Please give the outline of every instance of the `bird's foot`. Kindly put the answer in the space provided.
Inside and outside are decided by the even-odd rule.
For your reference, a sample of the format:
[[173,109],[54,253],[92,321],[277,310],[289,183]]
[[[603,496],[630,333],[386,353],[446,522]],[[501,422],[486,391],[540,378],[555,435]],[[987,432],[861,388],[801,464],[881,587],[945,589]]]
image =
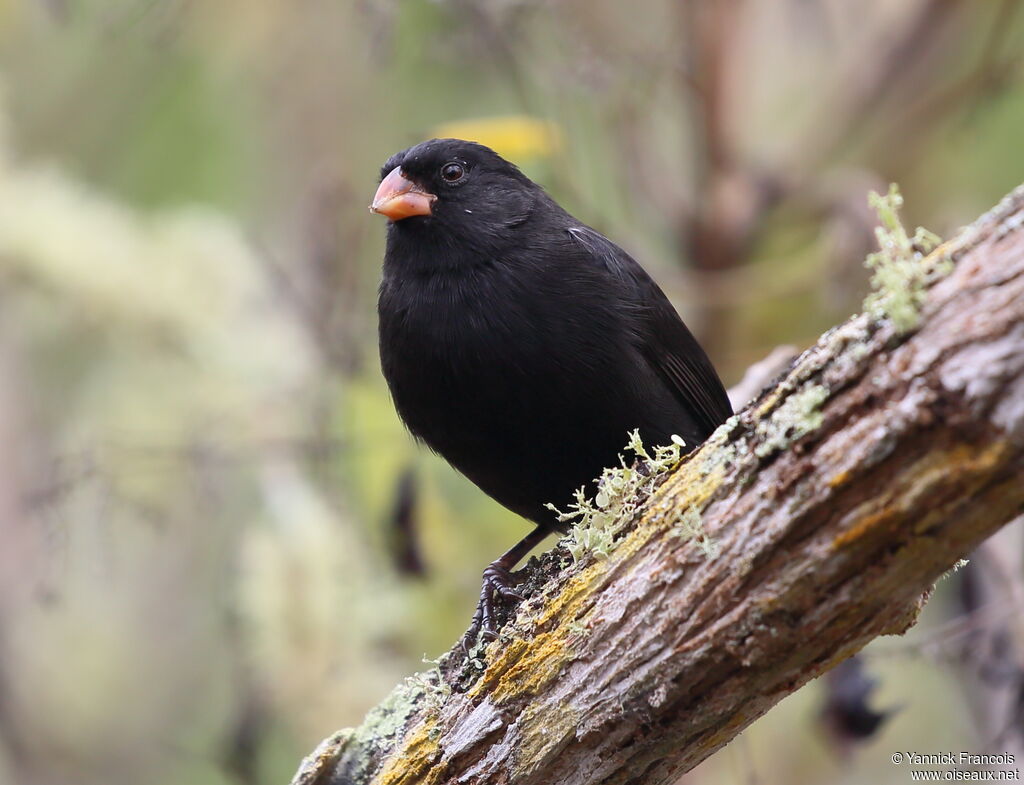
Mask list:
[[513,576],[511,571],[550,531],[550,527],[538,525],[535,529],[484,570],[480,598],[470,626],[462,640],[462,646],[468,657],[470,648],[479,638],[483,641],[495,640],[498,636],[495,618],[495,603],[498,599],[521,601],[526,598],[513,588],[519,582]]
[[521,601],[526,598],[514,589],[517,582],[513,577],[511,571],[501,564],[500,559],[487,567],[483,573],[480,597],[470,626],[463,639],[463,648],[468,651],[469,646],[479,638],[485,641],[491,641],[498,638],[495,618],[495,604],[498,599]]

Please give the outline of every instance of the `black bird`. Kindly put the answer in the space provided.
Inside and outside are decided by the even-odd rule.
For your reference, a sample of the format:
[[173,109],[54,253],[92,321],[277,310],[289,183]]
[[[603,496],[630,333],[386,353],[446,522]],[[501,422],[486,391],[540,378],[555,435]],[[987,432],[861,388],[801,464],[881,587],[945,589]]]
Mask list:
[[562,505],[609,466],[616,465],[629,431],[637,428],[645,444],[669,444],[674,433],[694,448],[733,412],[724,388],[707,356],[660,289],[633,258],[601,234],[570,215],[516,167],[485,146],[461,140],[431,139],[393,156],[381,168],[382,179],[370,209],[390,219],[378,302],[380,361],[397,410],[409,430],[497,501],[537,525],[535,530],[484,570],[481,596],[469,635],[494,636],[493,603],[496,597],[519,598],[509,571],[546,535],[561,528],[545,504]]

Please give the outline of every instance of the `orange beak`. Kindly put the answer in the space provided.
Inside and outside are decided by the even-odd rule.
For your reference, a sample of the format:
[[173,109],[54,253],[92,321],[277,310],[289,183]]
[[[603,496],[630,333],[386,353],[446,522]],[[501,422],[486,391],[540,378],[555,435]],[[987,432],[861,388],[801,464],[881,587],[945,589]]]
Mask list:
[[396,167],[381,182],[376,192],[372,203],[369,208],[371,212],[381,214],[393,221],[398,221],[411,216],[421,215],[428,216],[432,214],[432,205],[438,196],[426,192],[403,174],[400,167]]

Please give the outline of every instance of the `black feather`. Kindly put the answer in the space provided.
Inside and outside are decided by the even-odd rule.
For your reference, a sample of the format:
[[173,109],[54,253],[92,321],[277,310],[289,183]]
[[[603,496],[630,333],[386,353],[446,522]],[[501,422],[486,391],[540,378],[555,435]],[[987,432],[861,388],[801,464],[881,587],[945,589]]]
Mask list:
[[584,246],[587,252],[600,259],[613,275],[629,287],[624,293],[637,312],[640,324],[636,331],[640,350],[648,361],[674,390],[681,406],[693,411],[707,435],[732,414],[731,404],[716,372],[703,350],[662,291],[641,266],[623,250],[595,230],[583,226],[569,230],[570,235]]

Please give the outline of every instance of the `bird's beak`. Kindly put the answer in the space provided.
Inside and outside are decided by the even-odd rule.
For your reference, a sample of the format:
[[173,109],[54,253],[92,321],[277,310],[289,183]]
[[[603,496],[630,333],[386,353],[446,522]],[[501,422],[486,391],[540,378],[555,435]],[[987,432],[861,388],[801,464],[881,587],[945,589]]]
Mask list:
[[404,175],[399,167],[395,167],[381,182],[376,192],[372,203],[369,208],[371,212],[381,214],[395,222],[411,216],[421,215],[428,216],[432,214],[432,205],[438,196],[427,192]]

